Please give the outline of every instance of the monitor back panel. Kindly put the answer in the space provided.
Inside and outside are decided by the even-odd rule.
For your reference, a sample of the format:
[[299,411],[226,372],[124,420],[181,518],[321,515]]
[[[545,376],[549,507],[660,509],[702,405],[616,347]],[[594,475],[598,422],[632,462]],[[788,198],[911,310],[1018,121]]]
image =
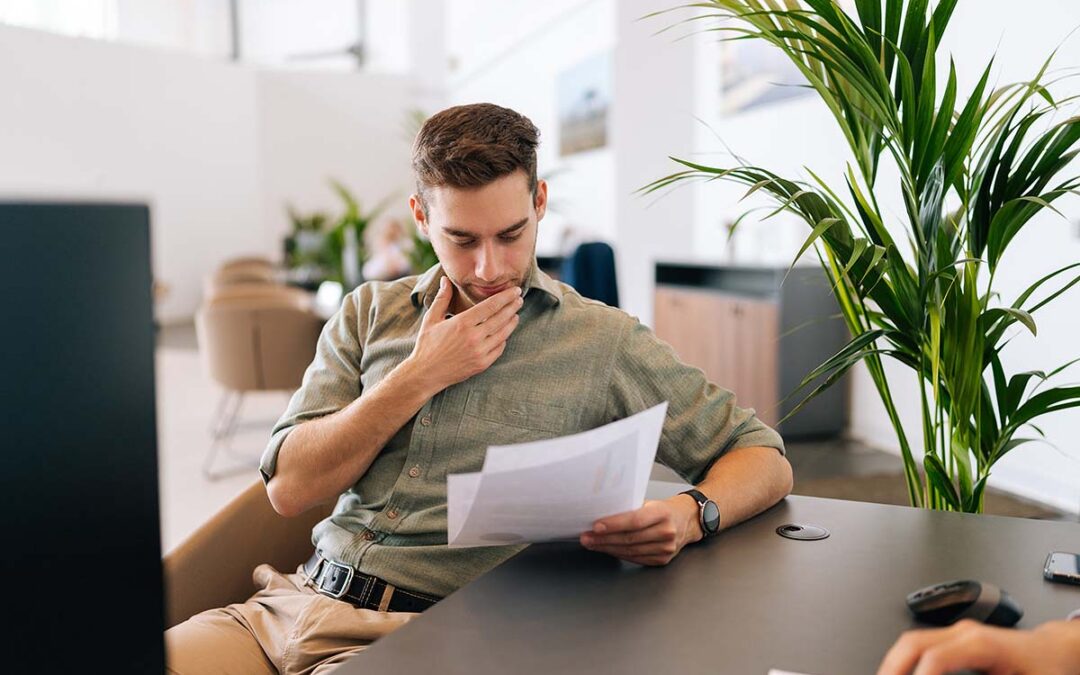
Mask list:
[[0,326],[0,519],[4,554],[0,558],[5,585],[14,591],[3,595],[8,616],[0,643],[6,643],[2,669],[8,672],[163,672],[163,613],[157,470],[149,222],[148,208],[138,204],[0,203]]

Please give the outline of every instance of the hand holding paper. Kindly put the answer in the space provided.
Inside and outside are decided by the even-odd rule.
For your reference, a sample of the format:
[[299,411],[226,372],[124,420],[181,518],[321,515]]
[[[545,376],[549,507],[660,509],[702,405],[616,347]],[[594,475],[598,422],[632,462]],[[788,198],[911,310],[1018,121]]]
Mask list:
[[489,447],[482,472],[448,476],[448,542],[450,546],[487,546],[571,539],[588,530],[597,519],[639,508],[643,502],[667,409],[666,402],[627,418],[586,432],[559,438],[516,445]]

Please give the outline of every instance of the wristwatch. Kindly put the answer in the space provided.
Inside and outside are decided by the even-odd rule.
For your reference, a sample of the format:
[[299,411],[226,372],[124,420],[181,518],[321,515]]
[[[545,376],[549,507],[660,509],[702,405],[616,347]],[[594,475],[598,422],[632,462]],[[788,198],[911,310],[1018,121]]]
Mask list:
[[719,508],[715,502],[696,489],[692,489],[679,493],[691,496],[697,503],[699,507],[699,523],[705,538],[714,535],[720,530],[720,512]]

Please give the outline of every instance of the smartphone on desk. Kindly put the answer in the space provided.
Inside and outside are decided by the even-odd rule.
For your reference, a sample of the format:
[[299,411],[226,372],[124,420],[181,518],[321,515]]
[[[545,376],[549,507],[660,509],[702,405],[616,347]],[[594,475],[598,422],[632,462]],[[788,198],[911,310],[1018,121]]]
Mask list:
[[1080,585],[1080,554],[1055,551],[1050,553],[1047,558],[1044,569],[1044,578],[1051,581]]

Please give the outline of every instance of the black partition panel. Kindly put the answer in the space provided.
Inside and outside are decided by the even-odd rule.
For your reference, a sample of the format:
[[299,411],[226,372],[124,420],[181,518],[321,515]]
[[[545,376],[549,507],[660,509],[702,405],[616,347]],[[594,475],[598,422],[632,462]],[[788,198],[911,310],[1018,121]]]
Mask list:
[[6,672],[163,672],[163,611],[156,444],[149,212],[145,205],[57,203],[0,203],[0,326],[0,517],[3,552],[0,569],[11,592],[4,593],[3,668]]

